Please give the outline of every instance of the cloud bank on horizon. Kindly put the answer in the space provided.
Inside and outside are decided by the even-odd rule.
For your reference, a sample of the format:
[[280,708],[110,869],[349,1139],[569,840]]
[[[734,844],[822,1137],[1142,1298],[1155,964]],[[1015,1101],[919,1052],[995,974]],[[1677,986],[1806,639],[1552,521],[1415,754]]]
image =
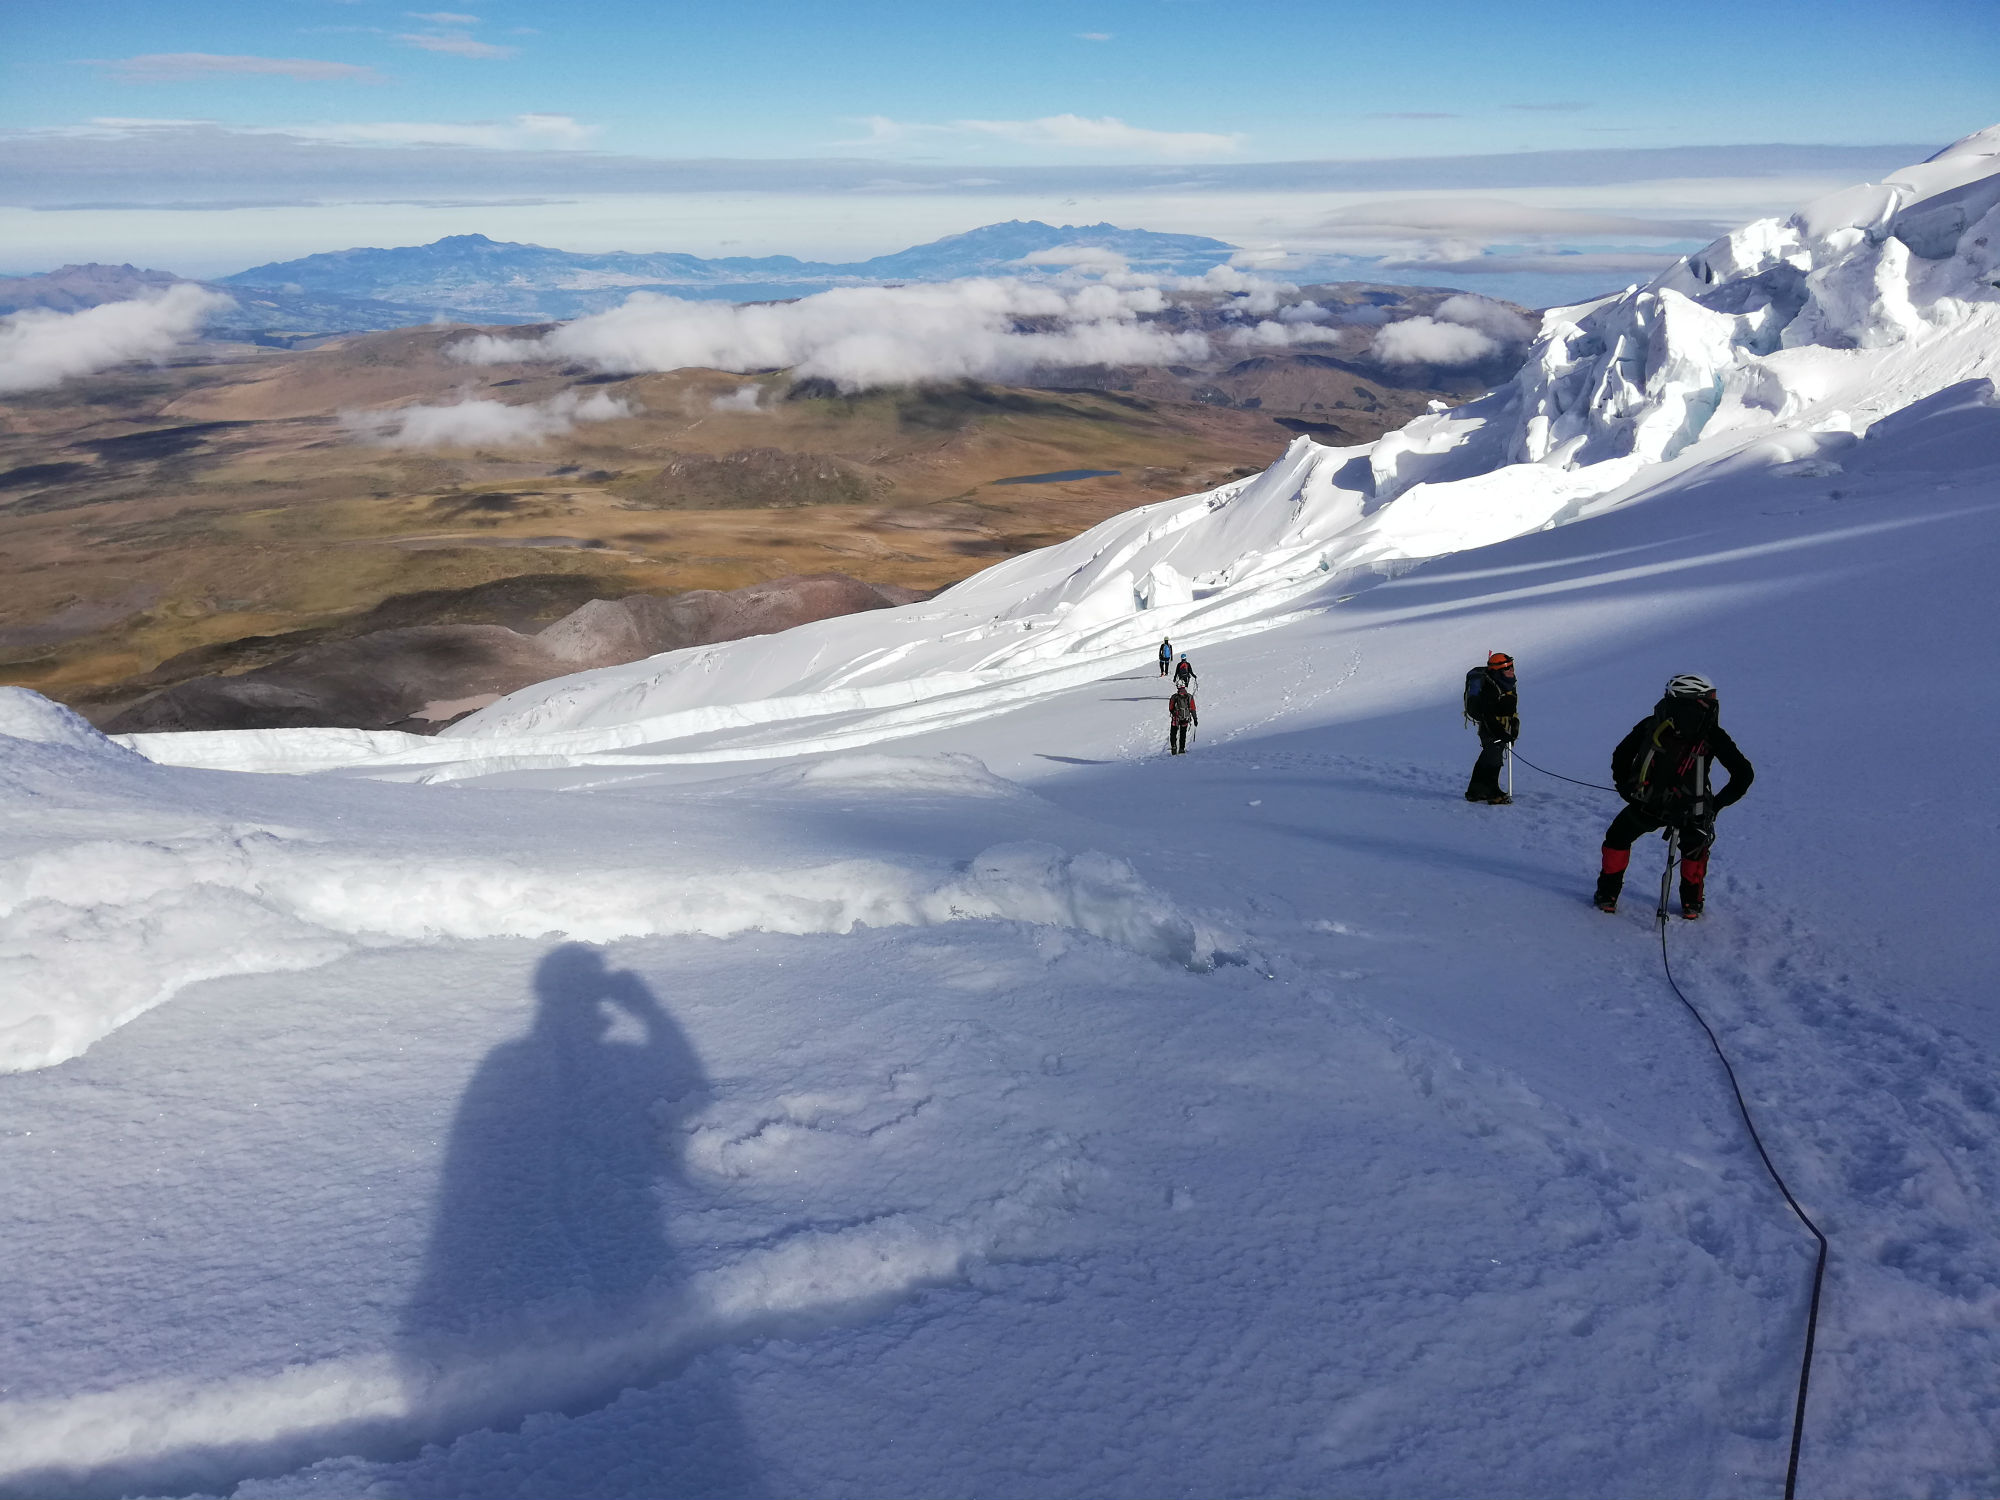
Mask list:
[[[538,109],[478,120],[389,119],[257,125],[115,116],[39,131],[0,130],[0,238],[14,249],[13,271],[139,259],[185,275],[216,277],[259,263],[365,244],[405,246],[463,233],[584,251],[633,250],[854,261],[1010,218],[1064,222],[1090,216],[1150,229],[1217,236],[1244,248],[1243,262],[1300,280],[1372,279],[1457,286],[1537,306],[1570,302],[1648,277],[1729,226],[1902,165],[1928,147],[1714,147],[1592,150],[1391,160],[1250,161],[1214,155],[1201,164],[1116,164],[1090,148],[1048,148],[1068,163],[981,166],[885,159],[652,160],[606,152],[593,119]],[[1071,116],[1079,131],[1124,123]],[[1056,133],[1048,118],[1018,123]]]
[[[1987,0],[1927,0],[1925,26],[1885,24],[1879,13],[1782,0],[1732,14],[1727,48],[1697,27],[1663,33],[1646,7],[1551,0],[1504,28],[1435,26],[1412,58],[1407,7],[1272,1],[1250,23],[1203,6],[1139,6],[1081,20],[1068,0],[1021,0],[1003,11],[899,1],[766,23],[747,13],[621,7],[580,13],[546,29],[459,10],[416,12],[363,0],[325,9],[318,25],[246,0],[216,0],[199,18],[30,6],[8,37],[22,87],[0,101],[0,236],[16,272],[136,256],[184,274],[209,275],[357,244],[409,245],[467,232],[583,250],[655,250],[853,260],[1011,217],[1067,221],[1095,217],[1302,256],[1350,255],[1395,280],[1428,274],[1542,306],[1648,274],[1727,227],[1917,160],[1992,115],[2000,45]],[[1308,85],[1267,87],[1275,45]],[[1785,56],[1745,89],[1740,58]],[[1598,88],[1612,61],[1637,55],[1650,64]],[[660,88],[660,58],[672,58],[673,88]]]

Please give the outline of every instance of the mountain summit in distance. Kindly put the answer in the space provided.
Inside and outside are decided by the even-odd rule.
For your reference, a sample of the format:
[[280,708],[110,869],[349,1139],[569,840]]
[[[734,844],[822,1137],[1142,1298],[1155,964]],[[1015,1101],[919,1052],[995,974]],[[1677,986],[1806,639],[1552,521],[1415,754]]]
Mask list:
[[253,267],[220,279],[217,285],[390,302],[465,321],[565,320],[616,306],[634,291],[649,290],[686,298],[750,301],[804,296],[840,285],[862,285],[1021,273],[1024,259],[1061,248],[1111,252],[1139,269],[1169,275],[1198,275],[1231,259],[1236,247],[1205,236],[1160,233],[1111,225],[1070,226],[1018,220],[983,227],[866,261],[843,263],[805,261],[789,256],[705,258],[676,252],[582,253],[490,239],[481,233],[449,236],[423,246],[347,249]]

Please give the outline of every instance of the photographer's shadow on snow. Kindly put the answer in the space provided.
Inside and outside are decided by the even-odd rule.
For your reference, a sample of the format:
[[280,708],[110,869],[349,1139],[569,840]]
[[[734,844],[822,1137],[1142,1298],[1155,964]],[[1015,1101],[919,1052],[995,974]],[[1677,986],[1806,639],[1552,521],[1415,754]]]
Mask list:
[[[689,1040],[649,988],[633,973],[606,967],[598,949],[572,942],[545,953],[534,974],[535,1016],[528,1034],[496,1047],[481,1064],[460,1101],[446,1150],[426,1261],[402,1316],[401,1345],[408,1416],[418,1437],[433,1443],[551,1411],[579,1416],[610,1404],[631,1387],[647,1389],[648,1417],[620,1423],[620,1468],[645,1475],[649,1492],[731,1495],[755,1492],[754,1467],[733,1400],[722,1381],[699,1373],[699,1317],[688,1307],[665,1222],[691,1193],[679,1165],[682,1125],[707,1098],[708,1082]],[[573,1429],[539,1433],[534,1447],[552,1472],[602,1459],[603,1436]],[[450,1475],[452,1451],[431,1450],[419,1464],[412,1494],[454,1493],[474,1475]]]

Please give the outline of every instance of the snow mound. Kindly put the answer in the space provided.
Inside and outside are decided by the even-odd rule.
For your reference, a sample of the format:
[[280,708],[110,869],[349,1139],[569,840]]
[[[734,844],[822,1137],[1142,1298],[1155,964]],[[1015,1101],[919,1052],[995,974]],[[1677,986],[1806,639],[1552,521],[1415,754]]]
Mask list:
[[11,765],[30,759],[27,745],[43,746],[127,765],[143,765],[143,759],[95,729],[76,712],[24,687],[0,686],[0,739],[16,741],[0,752]]
[[0,862],[0,1071],[23,1071],[58,1064],[193,983],[220,976],[314,968],[364,946],[558,935],[593,942],[659,934],[846,933],[863,926],[926,926],[974,918],[1068,927],[1110,941],[1156,961],[1204,971],[1216,961],[1218,936],[1147,884],[1123,860],[1036,843],[995,845],[960,868],[939,860],[854,859],[760,866],[737,858],[703,858],[675,868],[639,861],[622,868],[572,854],[568,862],[437,857],[330,845],[279,829],[240,824],[140,837],[42,840],[15,845]]

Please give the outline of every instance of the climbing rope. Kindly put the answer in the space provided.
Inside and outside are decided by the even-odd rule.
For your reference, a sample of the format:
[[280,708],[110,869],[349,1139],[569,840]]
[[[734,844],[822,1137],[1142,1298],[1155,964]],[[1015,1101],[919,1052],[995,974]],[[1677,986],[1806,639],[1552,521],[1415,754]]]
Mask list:
[[[1702,1028],[1725,1072],[1747,1132],[1766,1171],[1795,1216],[1817,1241],[1817,1252],[1796,1401],[1784,1494],[1786,1500],[1794,1500],[1819,1310],[1829,1247],[1827,1238],[1799,1204],[1769,1155],[1755,1124],[1733,1068],[1713,1029],[1679,986],[1672,973],[1667,940],[1667,924],[1663,899],[1657,922],[1663,969],[1674,994]],[[1676,840],[1669,840],[1666,884],[1678,862]]]
[[[1714,1030],[1681,989],[1672,972],[1667,940],[1666,893],[1678,861],[1678,841],[1673,830],[1669,830],[1667,863],[1657,917],[1663,972],[1674,994],[1701,1027],[1724,1070],[1748,1134],[1765,1169],[1794,1215],[1817,1241],[1817,1251],[1795,1407],[1784,1493],[1785,1500],[1794,1500],[1803,1435],[1809,1384],[1829,1243],[1825,1235],[1802,1208],[1777,1169],[1758,1132],[1734,1070]],[[1616,791],[1612,788],[1560,775],[1522,759],[1520,763],[1551,778],[1599,790]]]
[[1545,769],[1519,756],[1518,751],[1510,747],[1510,755],[1522,764],[1547,776],[1572,784],[1615,793],[1615,788],[1572,778]]

